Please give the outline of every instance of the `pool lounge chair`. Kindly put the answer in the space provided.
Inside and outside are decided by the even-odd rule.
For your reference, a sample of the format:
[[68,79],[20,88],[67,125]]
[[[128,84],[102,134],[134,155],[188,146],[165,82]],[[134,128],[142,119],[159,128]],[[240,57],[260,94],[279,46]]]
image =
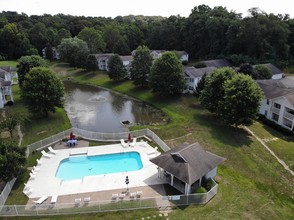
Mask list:
[[112,199],[115,200],[118,198],[118,194],[112,194]]
[[138,138],[133,138],[133,140],[130,144],[131,147],[135,147],[135,146],[137,139]]
[[152,150],[147,152],[148,155],[155,154],[153,153],[157,152],[158,147],[156,147]]
[[130,198],[135,198],[137,196],[136,192],[132,192],[134,193],[130,193]]
[[90,197],[84,197],[84,203],[89,203],[91,199]]
[[51,202],[49,203],[54,204],[57,202],[58,196],[59,195],[53,195],[51,199]]
[[25,187],[24,186],[24,190],[29,189],[30,189],[31,185],[30,184],[24,183]]
[[41,152],[43,156],[47,158],[51,158],[53,156],[47,153],[43,150]]
[[80,198],[76,198],[75,201],[75,205],[77,206],[81,203],[82,199]]
[[44,196],[43,194],[43,196],[39,198],[39,199],[35,201],[34,199],[33,201],[34,203],[38,205],[42,204],[48,197],[49,196]]
[[37,165],[41,165],[42,163],[42,161],[38,159],[35,161],[37,161]]
[[37,175],[38,173],[38,171],[31,170],[31,174],[33,175]]
[[119,193],[119,198],[121,199],[125,199],[123,198],[127,195],[125,193],[121,193],[120,195]]
[[29,174],[32,180],[33,179],[36,177],[36,174],[31,173]]
[[128,144],[123,141],[125,140],[121,139],[120,139],[122,147],[124,147],[124,148],[128,147]]
[[138,191],[137,190],[136,195],[138,198],[142,196],[143,194],[143,192],[142,191]]
[[39,167],[38,169],[35,165],[32,170],[35,172],[37,172],[41,169]]
[[49,152],[53,154],[57,154],[59,152],[55,150],[50,146],[48,148]]

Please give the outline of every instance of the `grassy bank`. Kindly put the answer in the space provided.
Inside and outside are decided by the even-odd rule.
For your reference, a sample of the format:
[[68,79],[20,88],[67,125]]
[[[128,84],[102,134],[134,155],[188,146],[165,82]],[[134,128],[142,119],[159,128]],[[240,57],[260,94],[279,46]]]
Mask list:
[[[169,124],[162,126],[150,126],[149,128],[153,130],[171,146],[185,142],[192,143],[196,141],[200,142],[206,149],[227,159],[225,163],[219,167],[217,180],[220,184],[218,194],[211,202],[204,206],[192,206],[178,209],[171,213],[169,219],[192,219],[196,217],[200,219],[263,219],[267,218],[276,219],[291,219],[293,212],[293,177],[286,171],[282,167],[257,141],[244,130],[230,127],[223,125],[217,117],[209,113],[201,107],[198,100],[192,96],[181,96],[169,98],[155,96],[147,89],[136,88],[131,81],[115,82],[110,81],[105,72],[96,72],[92,73],[83,71],[75,70],[66,71],[67,67],[63,64],[63,76],[78,82],[105,87],[120,92],[124,93],[149,103],[159,108],[172,119]],[[130,214],[127,219],[134,219],[136,215]],[[55,69],[60,68],[58,65],[51,68]],[[291,149],[285,147],[285,151],[290,151]]]

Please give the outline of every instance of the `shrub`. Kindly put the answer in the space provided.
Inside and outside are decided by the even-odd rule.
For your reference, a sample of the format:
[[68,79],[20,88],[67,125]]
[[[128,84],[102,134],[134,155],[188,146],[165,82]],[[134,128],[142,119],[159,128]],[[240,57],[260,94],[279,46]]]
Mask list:
[[196,189],[195,192],[196,193],[207,193],[207,191],[204,187],[200,187]]
[[198,63],[197,61],[194,65],[195,68],[203,68],[208,66],[204,63],[205,62],[200,61]]
[[211,190],[215,185],[215,183],[210,177],[209,179],[205,181],[205,185],[204,186],[207,191]]

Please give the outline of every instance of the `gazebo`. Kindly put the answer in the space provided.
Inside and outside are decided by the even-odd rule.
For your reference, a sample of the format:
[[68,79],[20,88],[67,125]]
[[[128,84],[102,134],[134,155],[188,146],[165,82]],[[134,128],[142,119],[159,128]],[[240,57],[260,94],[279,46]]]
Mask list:
[[201,186],[202,178],[208,179],[209,178],[215,178],[217,170],[217,166],[226,159],[204,150],[198,142],[193,144],[183,144],[164,153],[150,160],[152,162],[158,166],[158,175],[161,179],[163,173],[167,178],[169,184],[183,193],[185,193],[185,195],[190,194],[193,189]]

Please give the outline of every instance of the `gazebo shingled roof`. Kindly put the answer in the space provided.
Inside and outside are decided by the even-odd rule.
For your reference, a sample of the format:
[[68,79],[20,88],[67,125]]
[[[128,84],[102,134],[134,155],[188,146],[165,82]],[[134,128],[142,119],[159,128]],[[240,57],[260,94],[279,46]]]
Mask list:
[[163,169],[170,173],[180,180],[191,185],[216,167],[226,159],[206,151],[201,147],[199,143],[189,144],[184,144],[165,152],[158,156],[150,160],[152,162]]

